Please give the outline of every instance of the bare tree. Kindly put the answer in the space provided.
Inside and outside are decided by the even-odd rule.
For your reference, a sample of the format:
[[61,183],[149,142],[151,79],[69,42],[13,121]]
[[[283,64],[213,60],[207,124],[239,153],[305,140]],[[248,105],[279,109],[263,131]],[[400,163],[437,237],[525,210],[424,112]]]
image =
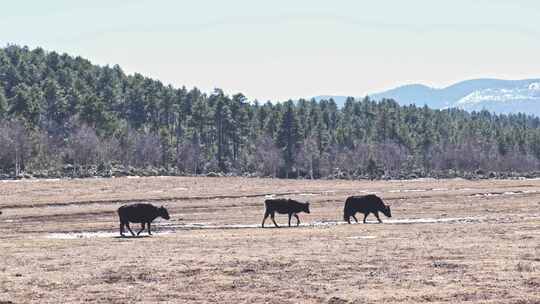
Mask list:
[[406,162],[409,152],[407,148],[394,142],[386,141],[386,142],[375,145],[373,149],[373,153],[378,161],[382,166],[387,176],[397,176],[401,169],[402,169],[402,165]]
[[176,162],[177,167],[184,172],[189,173],[195,174],[200,173],[199,170],[201,158],[201,151],[198,140],[195,138],[194,140],[180,144],[177,149]]
[[21,122],[17,120],[13,121],[9,121],[5,122],[0,125],[0,166],[4,171],[13,170],[16,176],[20,175],[21,172],[25,170],[26,160],[31,156],[31,138],[29,133]]
[[84,125],[81,128],[77,129],[71,137],[69,143],[69,148],[70,152],[69,155],[73,162],[75,166],[80,166],[83,170],[87,170],[89,165],[93,165],[96,164],[99,156],[100,146],[100,141],[94,129],[88,126]]
[[142,167],[151,165],[152,166],[158,166],[162,159],[162,150],[159,136],[151,133],[142,132],[137,135],[135,142],[135,164]]
[[315,138],[310,136],[303,140],[296,158],[296,163],[298,167],[302,174],[307,174],[310,179],[314,179],[315,175],[314,172],[316,168],[315,168],[318,163],[319,152]]
[[275,144],[271,137],[265,135],[258,140],[256,144],[256,159],[258,163],[258,171],[262,173],[265,176],[269,176],[276,177],[281,164],[282,160],[279,148]]

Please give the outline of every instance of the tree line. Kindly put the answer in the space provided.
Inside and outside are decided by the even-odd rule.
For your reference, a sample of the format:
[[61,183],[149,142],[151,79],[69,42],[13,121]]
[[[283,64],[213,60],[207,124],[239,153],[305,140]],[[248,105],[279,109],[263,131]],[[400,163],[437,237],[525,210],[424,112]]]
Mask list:
[[457,176],[515,174],[532,173],[540,168],[540,118],[523,114],[497,115],[485,111],[469,113],[458,109],[434,110],[426,107],[400,106],[394,100],[349,99],[340,107],[332,100],[305,100],[274,102],[248,101],[243,94],[228,95],[218,88],[207,94],[195,88],[176,88],[138,74],[126,75],[119,66],[96,66],[84,58],[12,45],[0,49],[0,174],[5,177],[26,174],[37,176],[75,176],[141,174],[163,175],[220,174],[266,176],[292,178],[400,178],[432,176]]

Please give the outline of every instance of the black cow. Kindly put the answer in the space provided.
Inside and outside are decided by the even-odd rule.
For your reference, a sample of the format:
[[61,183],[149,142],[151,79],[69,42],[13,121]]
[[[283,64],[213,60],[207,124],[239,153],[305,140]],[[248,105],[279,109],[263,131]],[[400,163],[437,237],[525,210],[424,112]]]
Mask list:
[[354,196],[348,197],[345,203],[344,212],[344,220],[350,224],[350,217],[352,216],[357,223],[359,222],[355,216],[357,212],[363,213],[364,215],[363,223],[366,223],[366,219],[369,213],[373,213],[379,222],[382,223],[378,213],[379,211],[383,213],[386,217],[391,217],[391,213],[390,206],[385,205],[382,200],[382,199],[375,195],[371,194],[364,196]]
[[120,235],[124,237],[124,226],[126,226],[130,233],[135,236],[128,223],[141,223],[141,230],[137,232],[137,237],[145,228],[145,224],[149,225],[148,226],[148,234],[151,235],[151,222],[157,218],[157,217],[161,217],[169,221],[170,217],[168,211],[163,206],[159,207],[153,206],[152,204],[141,203],[126,205],[121,206],[117,211],[119,216],[120,222]]
[[279,226],[276,222],[274,217],[276,212],[280,214],[288,214],[288,222],[289,228],[291,225],[291,217],[294,215],[297,220],[297,227],[300,223],[297,213],[301,212],[310,213],[309,208],[309,202],[303,203],[294,200],[288,199],[266,199],[265,202],[265,206],[266,208],[262,224],[263,229],[264,227],[264,223],[268,216],[270,216],[275,226],[279,228]]

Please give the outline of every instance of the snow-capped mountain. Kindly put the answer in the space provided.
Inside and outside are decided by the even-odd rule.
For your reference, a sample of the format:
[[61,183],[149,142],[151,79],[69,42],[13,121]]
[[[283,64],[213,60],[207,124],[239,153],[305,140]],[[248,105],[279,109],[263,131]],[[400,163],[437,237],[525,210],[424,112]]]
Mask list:
[[540,116],[540,79],[514,80],[482,79],[477,79],[461,82],[445,88],[437,89],[418,85],[406,86],[373,95],[372,98],[376,99],[387,98],[392,98],[401,104],[408,104],[427,105],[433,108],[444,108],[455,107],[470,111],[486,110],[498,113],[516,113],[521,112]]
[[[476,79],[460,82],[445,88],[432,88],[424,85],[416,84],[403,86],[380,93],[370,95],[371,99],[379,100],[383,98],[391,98],[403,105],[415,104],[419,106],[427,105],[432,108],[441,109],[454,107],[463,109],[469,111],[477,111],[485,109],[491,112],[502,113],[516,113],[520,112],[540,116],[540,79],[514,80],[484,79]],[[339,104],[346,99],[341,96],[324,96],[333,98]]]
[[538,115],[540,112],[540,82],[534,82],[526,86],[521,86],[509,89],[493,88],[478,90],[473,92],[457,101],[455,106],[468,110],[480,110],[484,108],[497,112],[516,112],[517,108],[521,112],[530,112]]

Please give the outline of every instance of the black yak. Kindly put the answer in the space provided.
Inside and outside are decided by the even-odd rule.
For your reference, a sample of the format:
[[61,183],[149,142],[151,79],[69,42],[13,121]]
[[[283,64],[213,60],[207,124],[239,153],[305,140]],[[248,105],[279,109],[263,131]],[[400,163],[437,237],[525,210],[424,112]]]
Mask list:
[[266,199],[265,202],[265,206],[266,208],[262,224],[263,229],[264,227],[264,223],[268,216],[270,216],[275,226],[279,228],[279,226],[276,222],[274,217],[276,212],[280,214],[288,214],[288,222],[289,228],[291,225],[291,217],[294,216],[297,220],[297,227],[300,223],[297,213],[301,212],[310,213],[309,208],[309,202],[303,203],[294,200],[288,199]]
[[145,228],[146,223],[148,227],[148,234],[151,235],[151,222],[157,218],[157,217],[161,217],[169,221],[170,217],[168,211],[163,206],[159,207],[153,206],[152,204],[140,203],[135,204],[121,206],[117,211],[119,216],[120,222],[120,235],[124,237],[124,225],[134,237],[135,236],[134,232],[130,229],[129,223],[141,223],[141,230],[137,232],[137,237]]
[[359,222],[355,216],[357,212],[363,213],[364,215],[363,223],[366,223],[366,219],[369,214],[373,213],[379,222],[382,223],[378,213],[379,211],[383,213],[386,217],[391,217],[391,213],[390,206],[385,205],[382,200],[382,199],[375,195],[371,194],[370,195],[360,196],[354,196],[348,197],[345,203],[344,212],[344,220],[350,224],[350,217],[352,216],[357,223]]

